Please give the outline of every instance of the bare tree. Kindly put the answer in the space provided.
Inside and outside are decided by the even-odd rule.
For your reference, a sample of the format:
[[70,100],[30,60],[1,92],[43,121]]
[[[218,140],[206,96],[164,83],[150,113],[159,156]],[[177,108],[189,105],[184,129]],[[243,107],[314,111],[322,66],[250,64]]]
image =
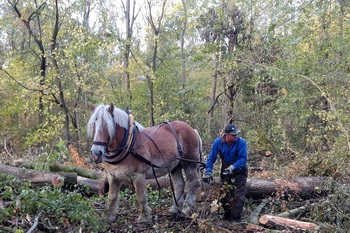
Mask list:
[[[34,41],[38,47],[40,52],[38,56],[40,60],[40,71],[39,71],[41,79],[40,80],[40,85],[42,88],[40,91],[41,95],[39,97],[39,123],[40,125],[44,123],[44,108],[43,99],[44,93],[43,89],[44,83],[46,79],[46,70],[47,64],[46,53],[43,42],[42,38],[41,27],[40,15],[42,11],[46,6],[46,2],[43,3],[34,11],[27,17],[24,15],[18,7],[18,1],[14,1],[8,0],[8,2],[12,7],[16,14],[18,18],[25,26],[30,36]],[[32,26],[34,20],[37,24],[37,28],[39,31],[35,31]]]
[[148,67],[150,67],[153,75],[148,74],[146,75],[150,96],[149,105],[150,119],[150,123],[152,126],[155,124],[154,117],[154,93],[152,76],[155,77],[156,73],[157,65],[157,58],[159,39],[159,34],[160,36],[162,22],[164,17],[166,1],[167,0],[163,1],[160,15],[156,20],[152,14],[152,1],[148,0],[147,1],[148,12],[147,19],[151,27],[153,34],[153,42],[151,50],[152,50],[152,57],[146,61]]
[[127,93],[127,103],[128,107],[131,107],[132,93],[131,94],[130,83],[130,74],[128,70],[129,66],[129,59],[131,51],[132,40],[134,23],[139,13],[141,8],[140,7],[137,11],[136,8],[136,0],[132,1],[133,5],[132,10],[131,7],[130,0],[126,0],[125,5],[123,1],[122,0],[123,9],[125,17],[126,41],[125,39],[124,63],[123,65],[124,67],[124,73],[125,89]]

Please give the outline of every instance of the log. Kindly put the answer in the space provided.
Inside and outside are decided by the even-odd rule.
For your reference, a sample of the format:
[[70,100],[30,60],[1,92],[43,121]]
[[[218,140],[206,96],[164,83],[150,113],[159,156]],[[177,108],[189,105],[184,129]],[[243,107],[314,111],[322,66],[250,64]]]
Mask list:
[[[62,172],[73,173],[77,173],[78,176],[86,177],[92,179],[104,179],[106,176],[104,172],[74,166],[70,166],[62,164],[55,162],[51,162],[48,166],[50,171],[53,172]],[[33,163],[22,159],[17,159],[19,160],[15,160],[12,162],[13,166],[19,167],[23,167],[29,169],[34,169],[35,167]]]
[[285,179],[278,178],[276,179],[258,179],[256,178],[248,179],[246,187],[246,193],[248,198],[257,199],[262,199],[269,196],[272,196],[278,193],[283,193],[286,197],[289,195],[297,195],[303,199],[317,198],[321,194],[316,191],[318,187],[322,185],[327,179],[327,177],[295,177],[297,178]]
[[81,168],[79,167],[71,166],[60,164],[56,162],[54,162],[49,164],[49,168],[51,172],[66,172],[77,173],[77,175],[88,178],[93,179],[104,179],[106,176],[104,172],[92,170],[92,169]]
[[292,219],[281,217],[270,215],[263,215],[259,220],[260,224],[264,225],[268,227],[277,227],[282,226],[284,230],[286,226],[287,227],[296,230],[312,230],[318,227],[316,224],[308,222],[300,221]]
[[19,168],[2,164],[0,164],[0,172],[5,174],[14,176],[22,180],[29,181],[31,182],[31,186],[35,188],[35,187],[39,187],[47,185],[59,186],[61,185],[68,184],[72,185],[77,184],[77,175],[74,173],[55,173],[39,171],[27,170],[28,169]]
[[[317,188],[323,184],[326,181],[327,177],[295,177],[297,178],[285,179],[264,179],[252,178],[247,180],[246,189],[246,197],[257,200],[276,195],[278,193],[283,193],[286,197],[289,195],[297,195],[301,198],[304,199],[317,198],[321,194],[316,192]],[[209,187],[207,186],[202,190],[204,193],[204,197],[208,195],[210,191],[210,186],[221,186],[221,183],[219,179],[214,179],[214,180]],[[170,182],[168,177],[162,177],[157,179],[161,187],[170,187]],[[156,180],[147,180],[148,185],[153,188],[157,188]]]

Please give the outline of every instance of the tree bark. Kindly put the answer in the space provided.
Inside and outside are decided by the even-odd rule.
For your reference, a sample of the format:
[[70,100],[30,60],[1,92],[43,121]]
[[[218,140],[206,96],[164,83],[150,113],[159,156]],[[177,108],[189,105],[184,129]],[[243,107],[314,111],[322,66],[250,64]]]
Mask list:
[[92,179],[104,179],[106,176],[104,172],[92,170],[73,166],[68,166],[54,162],[49,164],[49,168],[51,172],[70,172],[77,173],[78,176],[80,176]]
[[325,177],[295,177],[297,178],[285,179],[280,178],[272,179],[258,179],[256,178],[248,179],[246,187],[247,198],[259,199],[279,193],[283,193],[287,196],[289,194],[294,195],[298,195],[300,198],[307,199],[315,197],[316,193],[316,188],[323,184],[327,178]]
[[48,185],[58,186],[68,184],[73,184],[71,185],[77,184],[77,175],[74,173],[55,173],[29,170],[0,164],[0,173],[5,173],[5,174],[14,176],[22,180],[30,181],[32,187],[39,187],[43,186]]
[[[48,165],[50,172],[62,172],[75,173],[79,176],[80,176],[92,179],[105,179],[106,175],[104,172],[75,166],[70,166],[62,164],[56,162],[52,162]],[[18,160],[14,160],[12,163],[13,166],[18,167],[23,167],[29,169],[34,169],[34,165],[32,162],[20,159]]]

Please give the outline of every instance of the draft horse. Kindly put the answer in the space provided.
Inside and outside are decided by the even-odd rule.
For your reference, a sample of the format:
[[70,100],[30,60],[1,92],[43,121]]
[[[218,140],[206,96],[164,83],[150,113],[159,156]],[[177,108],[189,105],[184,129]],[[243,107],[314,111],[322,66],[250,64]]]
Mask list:
[[108,205],[106,209],[106,216],[109,223],[113,222],[117,214],[119,198],[118,193],[122,183],[126,182],[134,185],[139,213],[138,222],[152,222],[151,209],[148,205],[146,189],[146,179],[152,179],[169,174],[174,193],[174,202],[169,211],[172,214],[177,214],[189,216],[193,213],[196,202],[196,192],[200,187],[199,170],[199,166],[201,159],[201,149],[202,143],[198,132],[187,124],[181,121],[175,121],[167,122],[148,128],[146,128],[134,121],[131,113],[114,107],[113,104],[107,105],[101,104],[95,108],[88,122],[87,128],[88,134],[92,139],[91,153],[95,162],[100,163],[101,162],[105,163],[105,168],[109,185],[108,200]]

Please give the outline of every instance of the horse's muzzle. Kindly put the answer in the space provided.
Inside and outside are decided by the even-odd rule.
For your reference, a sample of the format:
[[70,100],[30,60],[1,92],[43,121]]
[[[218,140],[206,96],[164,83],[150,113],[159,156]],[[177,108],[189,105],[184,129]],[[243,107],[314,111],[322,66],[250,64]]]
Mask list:
[[101,163],[102,161],[103,156],[104,152],[100,150],[92,149],[91,148],[91,152],[90,150],[93,159],[95,163]]

